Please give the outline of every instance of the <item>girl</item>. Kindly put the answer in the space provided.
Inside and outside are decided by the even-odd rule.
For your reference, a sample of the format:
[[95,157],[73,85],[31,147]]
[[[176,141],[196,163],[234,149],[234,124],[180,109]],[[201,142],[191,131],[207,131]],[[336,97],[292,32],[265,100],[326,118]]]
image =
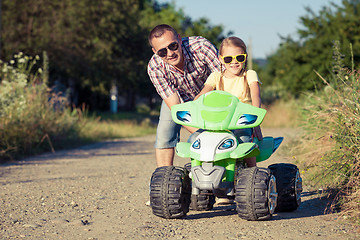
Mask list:
[[[247,65],[247,55],[245,43],[238,37],[229,37],[224,39],[220,46],[219,53],[219,58],[222,64],[221,68],[221,72],[213,72],[208,78],[202,90],[195,98],[196,99],[203,94],[213,90],[222,90],[230,93],[239,98],[239,100],[245,103],[251,104],[256,107],[261,107],[260,89],[259,84],[261,84],[255,71],[246,69]],[[257,127],[253,129],[245,129],[235,130],[234,133],[238,137],[240,142],[252,142],[252,134],[260,140],[263,138],[260,127]],[[252,167],[256,166],[256,157],[244,159],[248,167]]]

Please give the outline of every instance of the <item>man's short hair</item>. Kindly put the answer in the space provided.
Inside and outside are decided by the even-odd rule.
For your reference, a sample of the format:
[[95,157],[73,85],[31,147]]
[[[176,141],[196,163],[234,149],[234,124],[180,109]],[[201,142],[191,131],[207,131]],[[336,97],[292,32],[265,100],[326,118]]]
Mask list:
[[177,38],[178,34],[175,29],[170,26],[166,24],[161,24],[159,25],[158,25],[152,29],[148,37],[148,40],[151,47],[152,45],[152,39],[154,38],[158,38],[162,36],[165,32],[165,31],[169,31],[173,32],[173,33]]

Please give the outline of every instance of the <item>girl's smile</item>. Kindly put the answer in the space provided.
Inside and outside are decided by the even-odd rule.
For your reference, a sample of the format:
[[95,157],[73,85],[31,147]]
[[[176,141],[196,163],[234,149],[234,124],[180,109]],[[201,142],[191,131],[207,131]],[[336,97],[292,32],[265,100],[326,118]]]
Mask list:
[[[226,64],[222,58],[220,56],[220,60],[225,68],[224,76],[228,78],[233,78],[239,76],[241,76],[244,65],[245,62],[241,63],[239,63],[234,57],[230,63]],[[244,54],[244,53],[243,49],[239,47],[229,46],[225,46],[224,48],[223,46],[222,56],[236,56],[240,54]]]

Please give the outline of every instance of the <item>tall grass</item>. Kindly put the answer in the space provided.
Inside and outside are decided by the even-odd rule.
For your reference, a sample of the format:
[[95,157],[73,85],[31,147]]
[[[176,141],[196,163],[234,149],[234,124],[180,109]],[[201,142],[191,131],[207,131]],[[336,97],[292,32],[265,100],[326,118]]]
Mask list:
[[344,68],[341,61],[343,57],[335,44],[334,49],[334,68],[333,77],[329,80],[319,77],[327,86],[321,91],[317,91],[315,94],[309,95],[305,101],[306,105],[302,112],[305,118],[304,125],[307,135],[307,141],[303,144],[315,146],[313,149],[317,154],[308,155],[305,164],[308,174],[313,183],[319,186],[331,189],[335,197],[331,210],[342,209],[344,214],[349,214],[354,220],[359,221],[360,217],[360,132],[360,74],[353,69]]
[[43,57],[43,63],[39,64],[40,57],[33,58],[20,53],[15,55],[13,60],[6,62],[0,61],[0,162],[10,160],[20,159],[27,156],[60,149],[78,146],[88,143],[107,139],[137,136],[153,133],[156,131],[149,119],[142,120],[136,119],[132,120],[112,119],[107,116],[102,117],[89,116],[85,108],[71,110],[67,103],[67,99],[58,94],[52,92],[48,85],[47,58],[45,53]]
[[46,80],[43,76],[47,74],[43,69],[38,67],[39,56],[32,58],[19,53],[9,63],[5,62],[0,62],[0,76],[1,80],[0,89],[0,160],[6,160],[20,158],[24,156],[39,153],[45,151],[54,151],[54,143],[58,147],[69,139],[75,138],[79,129],[77,123],[78,117],[76,111],[71,112],[66,106],[66,99],[50,92]]
[[265,118],[262,124],[261,125],[262,128],[293,128],[298,126],[299,124],[299,119],[298,102],[296,99],[289,99],[286,101],[282,100],[278,100],[266,106],[266,105],[263,106],[267,111]]

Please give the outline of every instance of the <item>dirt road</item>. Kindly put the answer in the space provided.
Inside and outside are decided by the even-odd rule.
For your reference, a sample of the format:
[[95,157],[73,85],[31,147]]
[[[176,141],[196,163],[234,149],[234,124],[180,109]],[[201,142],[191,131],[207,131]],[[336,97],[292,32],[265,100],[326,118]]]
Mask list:
[[[60,151],[54,154],[47,154],[27,159],[20,162],[0,165],[0,239],[219,239],[359,239],[360,233],[350,226],[339,221],[340,217],[335,214],[324,215],[325,203],[316,192],[312,192],[305,186],[301,205],[296,212],[275,214],[270,221],[250,222],[239,218],[234,206],[216,207],[211,211],[205,212],[190,211],[185,219],[175,220],[167,220],[152,215],[151,208],[144,205],[149,198],[149,180],[155,168],[154,152],[153,148],[154,136],[148,136],[139,138],[105,142],[92,145],[69,151]],[[265,129],[265,135],[284,136],[286,140],[282,147],[286,147],[286,143],[296,133],[291,129]],[[285,156],[282,150],[260,165],[265,167],[276,162],[291,162],[292,158]],[[181,166],[188,160],[177,157],[174,163]]]

